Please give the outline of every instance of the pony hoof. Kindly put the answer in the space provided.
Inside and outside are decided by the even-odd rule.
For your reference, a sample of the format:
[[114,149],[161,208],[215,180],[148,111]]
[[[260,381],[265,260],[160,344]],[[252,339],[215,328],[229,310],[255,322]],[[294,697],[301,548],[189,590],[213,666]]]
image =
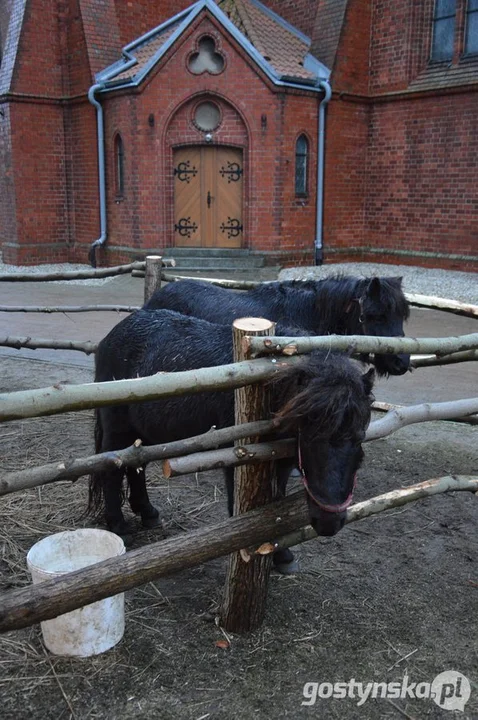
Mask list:
[[122,533],[123,534],[119,534],[119,536],[123,541],[125,547],[131,547],[133,543],[134,539],[134,535],[130,533],[126,534]]
[[155,509],[155,515],[151,515],[142,519],[142,524],[144,528],[148,529],[152,529],[158,527],[161,523],[158,510]]
[[274,568],[281,574],[286,575],[293,575],[299,573],[300,569],[298,561],[294,558],[291,562],[287,563],[286,562],[282,562],[274,564]]
[[133,544],[134,535],[133,530],[129,523],[124,521],[114,526],[109,526],[108,529],[113,533],[119,536],[123,541],[126,547],[128,547]]

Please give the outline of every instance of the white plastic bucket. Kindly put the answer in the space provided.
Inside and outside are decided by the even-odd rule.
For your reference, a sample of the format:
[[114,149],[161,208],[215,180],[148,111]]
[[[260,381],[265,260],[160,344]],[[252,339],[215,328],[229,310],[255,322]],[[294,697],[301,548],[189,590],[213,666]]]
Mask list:
[[[46,646],[53,654],[84,657],[101,653],[111,648],[120,641],[124,633],[124,594],[122,593],[86,606],[41,623],[42,634]],[[95,529],[81,529],[62,532],[44,538],[33,546],[27,554],[27,563],[34,584],[57,577],[107,559],[124,554],[125,548],[123,541],[120,537],[108,531]]]

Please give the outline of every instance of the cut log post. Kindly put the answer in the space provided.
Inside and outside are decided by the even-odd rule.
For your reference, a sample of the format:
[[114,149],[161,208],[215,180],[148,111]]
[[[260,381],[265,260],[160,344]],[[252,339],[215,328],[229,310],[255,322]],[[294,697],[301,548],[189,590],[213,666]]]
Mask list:
[[158,255],[146,257],[145,279],[144,290],[144,302],[147,303],[156,290],[160,289],[161,285],[162,257]]
[[[225,588],[225,593],[220,615],[221,624],[227,631],[241,633],[251,631],[259,627],[264,620],[269,575],[273,557],[245,557],[239,552],[234,552],[229,559]],[[239,515],[271,503],[276,494],[273,462],[265,462],[258,465],[249,464],[236,467],[234,474],[234,516]],[[262,384],[235,389],[235,424],[257,421],[269,415],[269,393]],[[241,361],[248,358],[248,350],[243,340],[247,335],[258,336],[273,335],[275,324],[267,320],[259,318],[244,318],[233,321],[233,348],[235,361]],[[257,437],[250,437],[247,442],[257,443]]]

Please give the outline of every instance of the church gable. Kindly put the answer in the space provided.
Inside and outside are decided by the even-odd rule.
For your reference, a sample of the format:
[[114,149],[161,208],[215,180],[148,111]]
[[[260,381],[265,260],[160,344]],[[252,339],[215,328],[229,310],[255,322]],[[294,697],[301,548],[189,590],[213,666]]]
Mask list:
[[[138,86],[195,21],[205,15],[220,25],[225,33],[232,37],[242,47],[252,60],[275,84],[314,87],[319,80],[328,78],[329,71],[309,53],[310,40],[257,0],[221,0],[217,4],[211,0],[201,0],[124,48],[120,60],[97,75],[96,79],[107,90],[131,85]],[[199,54],[204,53],[199,62],[205,60],[205,47],[197,49]]]

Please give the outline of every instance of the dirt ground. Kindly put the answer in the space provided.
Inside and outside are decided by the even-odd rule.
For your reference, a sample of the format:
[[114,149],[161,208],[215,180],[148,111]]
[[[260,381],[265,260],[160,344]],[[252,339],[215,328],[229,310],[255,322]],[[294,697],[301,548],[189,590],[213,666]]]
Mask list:
[[[233,636],[229,650],[214,645],[225,636],[213,620],[224,589],[225,558],[147,585],[126,594],[126,633],[115,649],[94,658],[75,660],[53,657],[44,650],[39,626],[0,636],[0,718],[7,720],[114,719],[145,718],[197,720],[274,720],[282,718],[439,718],[478,718],[478,581],[477,498],[467,492],[427,499],[348,526],[334,538],[315,540],[296,548],[302,572],[292,577],[272,574],[266,620],[261,630],[245,637]],[[356,501],[444,474],[476,474],[478,465],[478,428],[444,421],[405,428],[388,438],[365,445],[366,460],[359,474]],[[40,537],[62,530],[92,524],[82,517],[86,502],[85,479],[73,484],[66,482],[0,498],[0,592],[29,584],[24,555]],[[5,471],[92,453],[92,413],[85,412],[14,422],[0,426],[0,457]],[[136,546],[215,522],[226,515],[221,474],[211,473],[166,481],[153,465],[148,470],[151,499],[161,511],[163,531],[137,532]],[[430,682],[447,669],[462,672],[471,683],[471,695],[463,714],[441,709],[430,699],[371,699],[357,707],[358,698],[320,699],[312,706],[302,706],[304,683],[399,681],[408,673],[410,683]],[[71,355],[2,351],[0,392],[46,386],[58,381],[81,382],[92,380],[91,362],[85,358],[68,361]],[[476,363],[434,371],[425,369],[378,384],[378,399],[411,402],[473,396],[477,387]],[[57,332],[63,337],[99,339],[107,330],[98,317],[63,317]],[[414,313],[411,334],[442,335],[470,332],[470,322],[452,317],[454,333],[432,327],[433,313]],[[24,334],[32,316],[3,316],[0,320],[11,334]],[[52,336],[46,327],[27,334]],[[6,303],[15,304],[18,300],[10,294]],[[116,316],[103,321],[114,325]]]

